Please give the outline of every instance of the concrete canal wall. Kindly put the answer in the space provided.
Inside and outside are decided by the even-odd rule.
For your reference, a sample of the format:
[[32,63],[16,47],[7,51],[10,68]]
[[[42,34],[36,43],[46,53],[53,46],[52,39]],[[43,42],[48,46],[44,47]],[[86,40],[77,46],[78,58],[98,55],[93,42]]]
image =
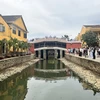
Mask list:
[[15,57],[14,57],[1,60],[0,61],[0,70],[2,70],[16,65],[20,64],[24,62],[30,61],[30,60],[34,59],[34,54],[30,55],[23,56]]
[[86,68],[87,69],[91,70],[100,74],[100,62],[96,61],[92,59],[80,57],[75,55],[70,54],[66,54],[65,56],[65,60],[66,58],[67,60],[79,65]]

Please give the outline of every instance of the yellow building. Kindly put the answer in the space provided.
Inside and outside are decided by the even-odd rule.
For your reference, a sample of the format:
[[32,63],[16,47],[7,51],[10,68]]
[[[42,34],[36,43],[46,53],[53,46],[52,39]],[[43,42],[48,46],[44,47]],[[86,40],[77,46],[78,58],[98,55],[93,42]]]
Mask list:
[[81,41],[82,37],[82,35],[89,31],[95,32],[96,33],[98,38],[99,38],[99,47],[100,45],[100,25],[83,25],[83,26],[80,33],[77,35],[76,40]]
[[9,37],[16,38],[20,41],[22,41],[26,42],[27,40],[27,34],[28,32],[23,19],[21,15],[13,15],[7,16],[9,15],[5,16],[0,15],[0,40],[5,39],[9,40],[11,38]]

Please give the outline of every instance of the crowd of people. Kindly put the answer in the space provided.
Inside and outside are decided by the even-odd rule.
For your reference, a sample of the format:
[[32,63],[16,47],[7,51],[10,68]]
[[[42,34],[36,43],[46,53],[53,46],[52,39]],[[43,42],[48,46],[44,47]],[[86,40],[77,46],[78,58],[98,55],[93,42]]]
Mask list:
[[100,47],[84,47],[82,48],[77,48],[79,49],[73,48],[71,48],[67,50],[68,53],[77,54],[81,57],[82,56],[88,57],[94,59],[96,59],[98,55],[99,57],[100,55]]

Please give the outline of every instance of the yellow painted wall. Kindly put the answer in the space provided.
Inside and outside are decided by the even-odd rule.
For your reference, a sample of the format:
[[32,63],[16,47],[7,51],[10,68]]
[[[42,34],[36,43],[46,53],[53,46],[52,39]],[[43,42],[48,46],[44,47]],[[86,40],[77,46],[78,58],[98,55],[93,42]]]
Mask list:
[[[80,34],[77,35],[76,39],[80,41],[81,41],[81,39],[82,35],[89,31],[97,32],[98,33],[97,36],[100,37],[100,26],[94,27],[87,27],[83,26],[81,30]],[[82,45],[86,45],[86,43],[82,42]],[[99,43],[99,45],[100,45],[100,44]]]
[[10,28],[3,18],[0,16],[0,24],[3,24],[5,27],[5,31],[4,32],[0,32],[0,40],[4,39],[4,38],[8,40],[11,34]]
[[24,26],[24,22],[23,24],[22,18],[18,18],[14,23],[15,24],[21,28],[26,31],[25,27]]
[[25,41],[26,43],[27,39],[28,38],[24,38],[24,32],[23,30],[24,30],[27,31],[25,28],[24,24],[22,20],[22,18],[18,18],[14,23],[13,21],[14,24],[21,28],[24,29],[19,31],[21,31],[21,36],[18,36],[18,30],[20,29],[16,28],[16,34],[13,33],[11,29],[11,36],[14,38],[16,38],[21,41]]
[[78,34],[77,38],[80,42],[81,40],[82,35],[86,33],[86,32],[91,30],[91,27],[85,27],[83,26],[81,30],[80,34]]
[[14,34],[12,28],[11,31],[11,37],[16,38],[21,41],[25,41],[26,43],[27,39],[28,38],[24,38],[24,33],[21,29],[20,32],[21,30],[21,36],[18,36],[18,30],[20,29],[16,28],[16,34]]

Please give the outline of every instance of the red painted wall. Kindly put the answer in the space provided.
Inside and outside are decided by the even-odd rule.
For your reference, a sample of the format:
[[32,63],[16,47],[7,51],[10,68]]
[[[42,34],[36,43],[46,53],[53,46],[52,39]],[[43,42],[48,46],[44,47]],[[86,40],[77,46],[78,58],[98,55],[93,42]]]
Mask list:
[[29,44],[31,45],[29,49],[30,53],[34,53],[34,44]]
[[81,48],[81,43],[67,43],[66,46],[67,49],[72,48]]

